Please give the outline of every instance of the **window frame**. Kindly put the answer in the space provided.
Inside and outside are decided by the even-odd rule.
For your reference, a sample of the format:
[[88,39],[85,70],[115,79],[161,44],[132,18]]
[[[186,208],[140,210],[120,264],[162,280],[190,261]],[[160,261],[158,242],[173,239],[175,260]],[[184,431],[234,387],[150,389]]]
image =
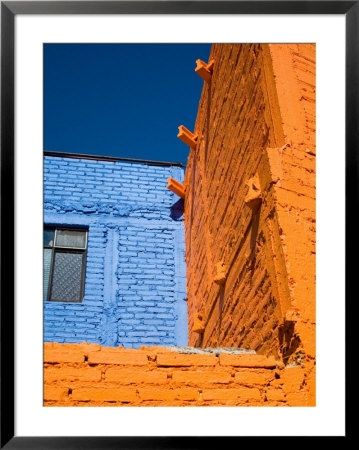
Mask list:
[[[43,232],[46,230],[54,230],[53,246],[43,244],[43,251],[47,249],[51,250],[51,262],[49,274],[49,279],[47,293],[47,298],[42,301],[47,302],[74,303],[83,303],[85,291],[85,284],[87,260],[88,240],[88,235],[89,231],[88,227],[81,227],[61,225],[44,225]],[[53,280],[54,265],[56,250],[60,253],[82,254],[83,258],[80,285],[80,299],[72,299],[68,300],[60,299],[52,299],[51,295]],[[81,231],[85,233],[85,248],[70,247],[55,245],[56,241],[56,234],[57,230],[74,231]],[[44,258],[43,260],[43,268],[44,266]],[[44,279],[44,272],[43,277]]]

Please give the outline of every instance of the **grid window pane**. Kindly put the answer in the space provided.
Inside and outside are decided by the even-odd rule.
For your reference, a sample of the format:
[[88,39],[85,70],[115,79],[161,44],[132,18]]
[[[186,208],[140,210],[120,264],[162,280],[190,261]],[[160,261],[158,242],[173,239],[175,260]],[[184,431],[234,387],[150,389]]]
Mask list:
[[44,246],[53,246],[54,234],[55,229],[44,229]]
[[44,301],[48,300],[47,299],[48,294],[48,290],[50,274],[51,267],[52,251],[51,249],[44,249],[44,262],[43,279],[43,283]]
[[56,240],[55,245],[64,247],[73,248],[80,248],[84,249],[86,246],[86,232],[82,231],[70,230],[65,230],[57,229],[56,234]]
[[83,253],[72,253],[56,251],[54,258],[54,265],[52,281],[51,299],[63,301],[81,301],[81,283],[82,277]]

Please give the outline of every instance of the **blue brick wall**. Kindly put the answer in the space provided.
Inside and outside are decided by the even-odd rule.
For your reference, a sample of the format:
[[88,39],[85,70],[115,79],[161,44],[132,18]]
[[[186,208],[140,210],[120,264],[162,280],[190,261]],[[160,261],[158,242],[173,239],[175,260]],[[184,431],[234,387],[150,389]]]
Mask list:
[[184,170],[179,167],[168,167],[117,161],[113,162],[45,156],[44,163],[44,225],[85,226],[89,229],[84,299],[82,303],[44,302],[44,340],[59,342],[95,342],[108,346],[139,347],[143,345],[187,345],[187,314],[184,251],[183,202],[166,188],[168,176],[183,182]]

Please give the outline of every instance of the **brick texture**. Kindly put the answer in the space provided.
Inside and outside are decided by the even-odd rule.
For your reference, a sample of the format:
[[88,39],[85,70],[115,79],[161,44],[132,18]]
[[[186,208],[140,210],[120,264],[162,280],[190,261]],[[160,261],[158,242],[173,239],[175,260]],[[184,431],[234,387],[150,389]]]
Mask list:
[[[254,368],[258,355],[245,355],[248,360],[253,359],[253,364],[245,363],[249,368],[220,364],[224,356],[233,357],[229,354],[214,355],[192,354],[183,354],[158,347],[143,347],[130,351],[122,347],[116,348],[103,347],[99,349],[95,344],[59,344],[45,343],[44,378],[44,406],[51,406],[276,406],[308,406],[310,401],[308,378],[304,370],[299,366],[284,368],[281,362],[272,363],[272,358],[268,358],[269,364],[262,363],[263,368]],[[72,352],[81,354],[81,362],[64,362],[62,357],[56,362],[57,356]],[[89,354],[98,354],[97,362],[90,362]],[[111,364],[107,358],[109,354],[114,356]],[[140,367],[136,361],[147,361]]]
[[184,254],[183,201],[166,188],[167,178],[171,176],[182,182],[184,174],[183,168],[140,164],[119,161],[115,162],[61,157],[44,156],[44,225],[87,226],[89,231],[84,299],[82,303],[44,302],[44,338],[46,342],[73,343],[88,342],[117,347],[119,345],[136,348],[142,345],[187,345],[187,330],[185,265]]
[[[305,373],[314,377],[315,349],[315,44],[213,44],[210,57],[215,60],[210,84],[204,82],[194,133],[198,135],[197,146],[190,150],[185,177],[185,217],[189,345],[205,347],[244,347],[282,360],[285,365],[300,364],[305,368]],[[201,318],[202,328],[195,325],[198,314]],[[232,355],[223,355],[223,361],[232,359]]]

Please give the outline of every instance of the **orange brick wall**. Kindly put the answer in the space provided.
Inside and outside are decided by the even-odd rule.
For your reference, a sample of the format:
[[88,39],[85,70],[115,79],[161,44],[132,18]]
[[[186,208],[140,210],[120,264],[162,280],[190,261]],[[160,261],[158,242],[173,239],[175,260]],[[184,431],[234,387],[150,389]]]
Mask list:
[[[253,44],[213,44],[210,58],[215,60],[211,84],[204,83],[194,134],[198,135],[198,145],[190,151],[184,184],[186,189],[185,212],[189,345],[204,347],[243,347],[253,349],[262,354],[275,356],[286,364],[301,364],[314,384],[315,334],[315,44]],[[214,282],[218,265],[223,267],[226,279],[222,285]],[[203,334],[193,331],[195,317],[199,314],[204,330]]]
[[239,406],[304,406],[311,402],[311,394],[308,387],[306,374],[301,367],[285,368],[272,357],[250,354],[235,355],[227,353],[218,355],[214,354],[182,354],[163,347],[146,347],[136,350],[119,348],[105,347],[95,344],[67,344],[45,343],[44,360],[44,406]]

